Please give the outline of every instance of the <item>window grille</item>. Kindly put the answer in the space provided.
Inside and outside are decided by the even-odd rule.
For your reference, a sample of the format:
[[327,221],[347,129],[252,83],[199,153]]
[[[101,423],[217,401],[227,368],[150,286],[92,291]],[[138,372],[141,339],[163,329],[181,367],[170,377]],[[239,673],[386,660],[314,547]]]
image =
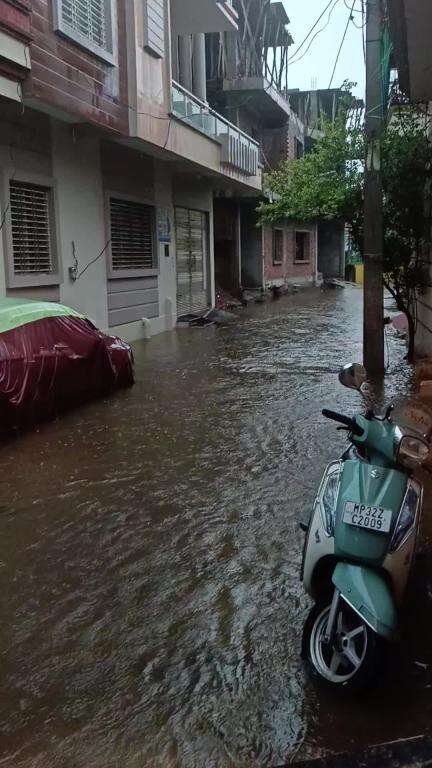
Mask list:
[[13,270],[15,275],[28,275],[49,274],[53,272],[53,222],[51,201],[52,189],[31,184],[10,181],[10,207],[12,232]]
[[113,271],[128,270],[153,269],[155,265],[154,250],[154,216],[152,207],[141,203],[111,197],[110,204],[111,243],[112,267]]

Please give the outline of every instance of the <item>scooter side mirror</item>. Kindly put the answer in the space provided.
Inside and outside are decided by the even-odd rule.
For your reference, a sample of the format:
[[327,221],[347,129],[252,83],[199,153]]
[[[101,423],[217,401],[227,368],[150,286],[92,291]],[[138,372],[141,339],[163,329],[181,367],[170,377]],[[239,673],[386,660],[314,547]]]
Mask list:
[[367,372],[363,365],[356,363],[345,365],[339,372],[339,380],[342,385],[348,388],[360,391],[362,386],[367,380]]

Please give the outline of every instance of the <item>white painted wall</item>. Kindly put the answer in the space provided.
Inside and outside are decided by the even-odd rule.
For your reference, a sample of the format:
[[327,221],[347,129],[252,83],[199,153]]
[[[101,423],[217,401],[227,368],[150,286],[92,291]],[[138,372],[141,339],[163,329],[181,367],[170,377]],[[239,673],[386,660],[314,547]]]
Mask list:
[[53,172],[57,186],[57,209],[59,213],[57,224],[63,268],[63,281],[60,287],[60,301],[80,311],[91,319],[102,331],[108,328],[106,255],[104,255],[93,264],[78,281],[74,282],[70,279],[68,270],[73,264],[72,241],[74,241],[79,270],[85,268],[103,249],[108,237],[105,226],[104,201],[100,163],[99,140],[92,138],[75,136],[71,126],[52,120],[52,152]]
[[40,289],[36,288],[15,290],[8,289],[6,275],[6,249],[10,244],[10,234],[11,222],[9,208],[9,182],[11,178],[42,183],[53,181],[51,152],[51,139],[49,118],[30,109],[23,112],[22,106],[6,100],[0,100],[0,221],[5,221],[0,235],[0,296],[11,295],[21,295],[27,298],[43,298],[58,300],[58,286],[46,286]]
[[74,241],[79,271],[101,253],[108,240],[105,193],[109,189],[134,195],[169,213],[171,223],[171,240],[167,256],[164,243],[158,243],[159,277],[159,317],[151,319],[147,325],[140,321],[117,327],[114,332],[130,341],[172,329],[176,323],[176,249],[174,219],[174,204],[207,212],[209,217],[209,244],[208,273],[211,303],[215,302],[214,267],[213,194],[211,180],[191,174],[174,172],[172,164],[151,158],[143,153],[83,135],[80,129],[28,108],[23,118],[20,107],[12,104],[10,109],[3,112],[0,122],[0,220],[8,200],[8,180],[13,172],[50,179],[54,186],[58,259],[60,270],[60,285],[8,290],[5,275],[4,232],[0,233],[0,296],[14,295],[59,301],[80,311],[92,319],[99,328],[108,330],[107,273],[107,254],[103,254],[76,283],[69,278],[69,267],[73,266],[72,240]]
[[168,164],[155,161],[155,201],[157,208],[166,212],[170,219],[171,235],[171,242],[167,249],[163,243],[158,243],[159,281],[159,289],[160,325],[162,330],[170,330],[176,325],[176,249],[174,223],[172,180],[171,171]]

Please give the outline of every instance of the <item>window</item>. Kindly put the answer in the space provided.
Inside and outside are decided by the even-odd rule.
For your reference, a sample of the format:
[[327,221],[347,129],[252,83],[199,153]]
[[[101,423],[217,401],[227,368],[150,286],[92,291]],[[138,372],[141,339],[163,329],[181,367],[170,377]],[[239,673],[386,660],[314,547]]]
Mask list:
[[10,201],[11,238],[10,281],[11,286],[47,284],[58,282],[56,271],[56,254],[54,232],[54,218],[52,194],[52,188],[34,184],[16,181],[11,181],[9,187]]
[[273,265],[282,265],[284,258],[284,234],[282,229],[273,229]]
[[91,51],[96,55],[111,64],[115,64],[114,37],[114,6],[115,0],[54,0],[54,8],[55,26],[58,31],[78,44]]
[[295,257],[294,261],[298,263],[308,263],[310,260],[310,233],[308,232],[297,231],[295,234]]
[[163,58],[165,54],[165,8],[164,6],[165,0],[146,0],[145,5],[145,39],[144,43],[147,50],[154,56],[158,58]]
[[155,269],[154,222],[154,211],[153,207],[139,202],[111,197],[110,202],[111,256],[111,264],[113,276],[133,276],[138,275],[144,270]]

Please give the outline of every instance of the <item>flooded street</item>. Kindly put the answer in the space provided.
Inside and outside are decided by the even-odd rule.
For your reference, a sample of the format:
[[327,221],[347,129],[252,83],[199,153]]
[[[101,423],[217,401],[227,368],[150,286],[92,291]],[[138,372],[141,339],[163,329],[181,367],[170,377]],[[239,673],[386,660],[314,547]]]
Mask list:
[[[84,408],[3,446],[1,453],[0,548],[1,607],[0,766],[4,768],[195,768],[262,767],[432,732],[432,569],[427,558],[420,561],[408,601],[406,632],[389,687],[369,698],[341,701],[315,690],[305,678],[299,657],[301,628],[309,606],[298,581],[303,537],[297,522],[307,519],[324,465],[342,450],[345,437],[320,415],[323,406],[350,413],[359,407],[359,396],[339,386],[336,375],[340,364],[361,359],[361,290],[347,288],[343,291],[312,291],[265,306],[256,306],[243,311],[238,324],[225,328],[189,329],[161,336],[135,346],[137,382],[133,389]],[[409,385],[401,342],[391,336],[388,395],[402,391]]]

